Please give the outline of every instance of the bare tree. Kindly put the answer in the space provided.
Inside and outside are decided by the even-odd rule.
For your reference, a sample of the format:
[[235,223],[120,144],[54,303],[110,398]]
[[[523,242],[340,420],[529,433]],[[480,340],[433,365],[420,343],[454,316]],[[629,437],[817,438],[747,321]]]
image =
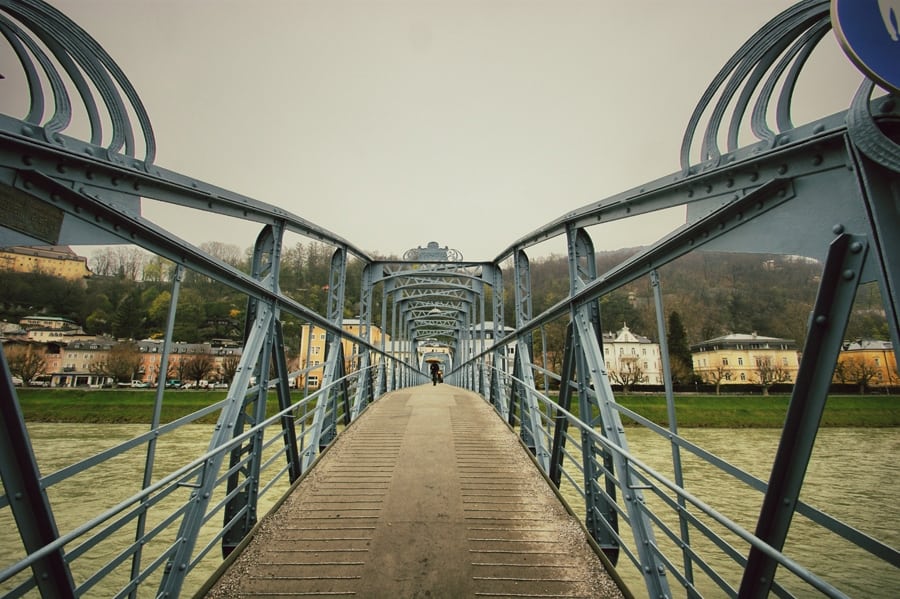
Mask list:
[[215,365],[212,357],[208,354],[203,353],[201,354],[196,354],[187,359],[185,365],[185,370],[184,374],[186,379],[194,382],[199,386],[200,381],[206,378],[213,370]]
[[110,377],[116,382],[132,381],[142,364],[142,356],[136,345],[130,342],[122,342],[115,345],[111,348],[104,358],[98,358],[88,368],[93,374]]
[[240,247],[233,244],[229,244],[217,241],[209,241],[201,243],[200,249],[230,265],[239,268],[244,260]]
[[722,381],[730,379],[730,369],[723,365],[717,365],[714,369],[701,372],[704,383],[714,385],[715,389],[716,395],[720,395],[720,389]]
[[786,369],[776,364],[771,357],[757,357],[756,362],[755,375],[758,383],[762,388],[764,396],[768,396],[770,387],[775,384],[792,380],[790,375]]
[[878,376],[880,369],[870,360],[864,357],[851,357],[840,361],[845,378],[842,382],[851,382],[857,385],[861,396],[865,393],[873,379]]
[[90,260],[91,268],[95,274],[102,276],[117,277],[134,281],[142,280],[144,262],[148,259],[148,254],[143,250],[134,246],[116,246],[114,247],[107,247],[93,254]]
[[43,352],[29,344],[24,346],[20,345],[16,345],[8,346],[4,348],[10,372],[14,375],[19,376],[26,384],[39,374],[43,373],[46,367],[46,363]]
[[611,379],[616,383],[622,385],[624,392],[629,392],[633,386],[644,381],[644,373],[637,361],[628,361],[617,371],[610,371],[609,374]]
[[220,373],[222,377],[222,380],[230,384],[232,383],[240,361],[236,356],[230,356],[223,359],[221,364]]

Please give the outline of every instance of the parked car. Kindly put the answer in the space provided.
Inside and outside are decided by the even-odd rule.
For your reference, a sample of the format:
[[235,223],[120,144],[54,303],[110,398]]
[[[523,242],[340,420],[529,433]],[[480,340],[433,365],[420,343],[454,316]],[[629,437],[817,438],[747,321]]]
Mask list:
[[148,388],[150,387],[150,383],[145,381],[139,380],[132,380],[130,384],[131,388]]
[[218,382],[208,385],[212,389],[217,389],[215,390],[226,389],[226,391],[229,387],[229,384],[225,382]]
[[12,377],[12,381],[15,387],[16,386],[21,386],[24,384],[23,379],[17,376],[13,375]]
[[51,381],[50,376],[44,375],[40,375],[35,377],[29,381],[28,386],[37,387],[50,387]]
[[168,379],[165,384],[165,388],[176,389],[181,388],[182,382],[178,379]]

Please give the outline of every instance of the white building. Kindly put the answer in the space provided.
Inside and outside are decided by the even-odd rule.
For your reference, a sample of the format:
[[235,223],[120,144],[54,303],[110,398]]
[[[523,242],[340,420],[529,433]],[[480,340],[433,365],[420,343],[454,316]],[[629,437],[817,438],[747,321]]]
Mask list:
[[[459,362],[461,363],[466,361],[486,350],[490,349],[495,345],[494,332],[494,325],[493,321],[485,321],[470,327],[469,331],[470,337],[467,347],[463,348],[464,353]],[[516,347],[514,342],[510,342],[506,344],[504,354],[507,364],[507,371],[512,372],[514,364],[515,350]],[[501,328],[503,337],[511,334],[515,329],[511,327],[503,326]],[[486,358],[486,364],[493,364],[494,354],[490,353]],[[482,330],[484,334],[484,341],[482,345]]]
[[652,342],[649,338],[634,334],[624,323],[622,328],[616,333],[603,333],[604,358],[610,377],[611,382],[615,384],[640,385],[663,385],[662,367],[659,344]]

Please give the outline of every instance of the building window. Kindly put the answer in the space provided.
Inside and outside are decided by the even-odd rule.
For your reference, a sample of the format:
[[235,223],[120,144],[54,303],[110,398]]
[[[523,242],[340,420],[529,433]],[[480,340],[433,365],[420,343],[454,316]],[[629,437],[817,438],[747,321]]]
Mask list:
[[742,372],[741,374],[740,372],[740,380],[742,381],[746,381],[746,374]]
[[727,357],[723,357],[722,360],[722,365],[724,366],[728,366],[729,364],[728,359]]
[[783,357],[782,360],[782,365],[786,367],[789,364],[788,359],[787,357]]
[[642,348],[642,355],[646,356],[647,354],[647,350],[646,348]]
[[742,366],[744,364],[743,359],[742,357],[738,357],[738,362],[737,362],[739,366]]

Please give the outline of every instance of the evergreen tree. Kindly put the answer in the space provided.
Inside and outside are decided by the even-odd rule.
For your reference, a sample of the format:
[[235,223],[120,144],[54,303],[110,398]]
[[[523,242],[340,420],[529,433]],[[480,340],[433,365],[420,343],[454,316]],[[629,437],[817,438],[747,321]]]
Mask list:
[[690,378],[692,371],[692,358],[687,339],[687,335],[679,313],[674,310],[670,312],[668,320],[668,346],[671,366],[674,378],[683,383],[690,382],[687,380],[682,380],[685,374]]

